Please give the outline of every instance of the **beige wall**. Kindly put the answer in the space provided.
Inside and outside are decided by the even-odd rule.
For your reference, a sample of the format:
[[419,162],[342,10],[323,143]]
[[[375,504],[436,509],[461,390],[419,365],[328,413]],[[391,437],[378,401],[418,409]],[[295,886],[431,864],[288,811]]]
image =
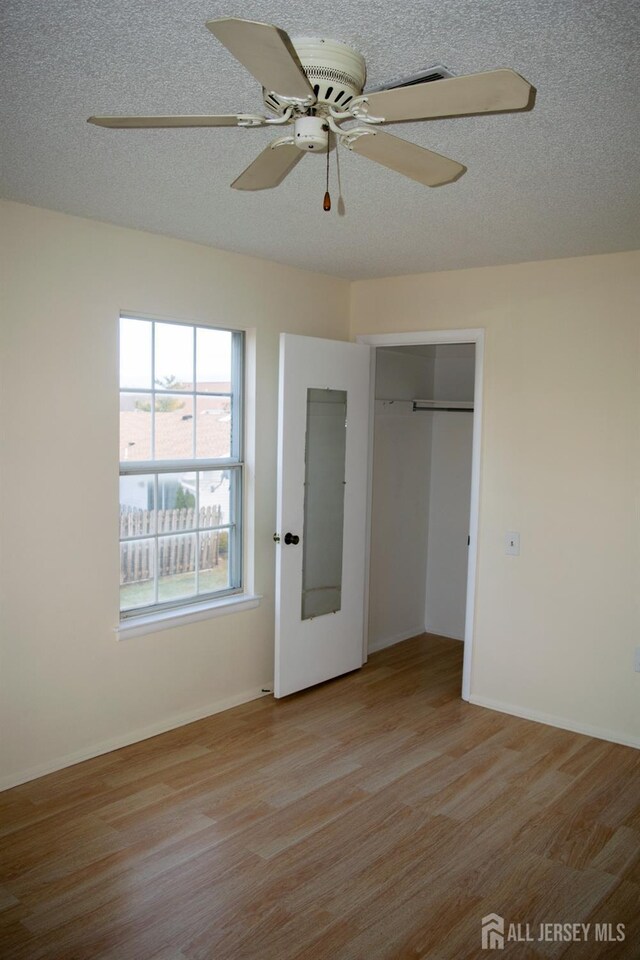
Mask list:
[[[254,696],[272,680],[277,344],[279,331],[346,339],[350,288],[346,282],[242,256],[11,203],[1,203],[3,283],[0,367],[2,459],[0,465],[0,582],[1,596],[0,725],[0,787]],[[633,673],[633,648],[640,642],[638,556],[640,366],[638,305],[639,253],[360,282],[351,285],[351,333],[478,326],[487,328],[478,586],[472,692],[478,700],[630,741],[640,741],[640,674]],[[118,643],[112,631],[118,620],[117,487],[117,316],[122,311],[255,329],[257,398],[255,433],[255,590],[265,596],[260,608]],[[517,561],[503,556],[503,533],[512,528],[522,533],[522,555]]]
[[[478,569],[472,700],[640,745],[640,674],[633,670],[634,648],[640,641],[639,591],[640,551],[640,252],[356,282],[351,289],[351,334],[475,327],[486,329]],[[521,557],[505,557],[503,538],[507,530],[521,531]]]
[[[347,336],[349,284],[343,281],[205,247],[10,203],[1,205],[4,278],[1,343],[2,432],[1,519],[2,656],[0,678],[1,786],[255,695],[272,680],[275,486],[278,333],[282,331],[343,339]],[[118,621],[117,484],[118,418],[117,391],[117,320],[120,311],[256,329],[257,395],[255,467],[255,590],[265,596],[260,608],[120,642],[112,632]]]

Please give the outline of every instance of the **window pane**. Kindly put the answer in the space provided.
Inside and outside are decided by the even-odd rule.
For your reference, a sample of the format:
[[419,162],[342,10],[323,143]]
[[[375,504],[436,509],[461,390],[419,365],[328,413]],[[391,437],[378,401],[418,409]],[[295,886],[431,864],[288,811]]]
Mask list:
[[128,461],[147,460],[152,458],[151,438],[152,434],[151,394],[144,394],[120,393],[120,461]]
[[120,539],[155,533],[155,475],[132,475],[120,477]]
[[152,389],[152,325],[150,321],[137,320],[123,317],[120,321],[120,388]]
[[200,507],[199,526],[207,528],[224,525],[230,523],[230,471],[200,471],[199,475],[199,501]]
[[227,589],[230,587],[228,572],[229,538],[229,531],[225,529],[213,532],[199,534],[200,556],[199,594]]
[[197,414],[196,423],[196,458],[228,458],[231,454],[231,402],[230,397],[214,397],[197,396],[196,401]]
[[154,603],[154,573],[155,543],[153,539],[127,542],[120,545],[120,606],[122,610],[148,605]]
[[193,459],[193,398],[188,396],[178,396],[167,393],[156,393],[155,398],[155,459]]
[[158,602],[164,602],[193,595],[196,591],[196,538],[195,533],[181,536],[158,537]]
[[[199,471],[198,461],[240,456],[240,445],[231,441],[242,426],[234,421],[241,382],[242,334],[185,324],[124,318],[120,322],[120,457],[123,462],[158,461],[156,470],[169,465],[172,473],[124,474],[120,479],[121,610],[136,612],[168,603],[197,601],[199,597],[227,591],[241,585],[241,537],[242,467]],[[181,461],[187,472],[177,472],[172,460]]]
[[194,374],[194,328],[189,326],[156,322],[155,329],[155,387],[164,390],[193,390]]
[[165,533],[173,531],[194,529],[196,525],[196,473],[187,473],[183,474],[158,474],[158,533]]
[[228,331],[214,330],[199,327],[196,331],[197,342],[196,361],[196,390],[204,392],[230,392],[232,333]]

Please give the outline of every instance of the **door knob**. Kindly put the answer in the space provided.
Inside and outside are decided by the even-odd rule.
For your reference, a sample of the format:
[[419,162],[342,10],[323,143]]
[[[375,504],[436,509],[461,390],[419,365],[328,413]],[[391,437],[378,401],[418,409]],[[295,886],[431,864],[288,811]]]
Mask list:
[[284,543],[287,545],[297,545],[299,542],[299,535],[294,535],[289,532],[287,532],[284,537]]

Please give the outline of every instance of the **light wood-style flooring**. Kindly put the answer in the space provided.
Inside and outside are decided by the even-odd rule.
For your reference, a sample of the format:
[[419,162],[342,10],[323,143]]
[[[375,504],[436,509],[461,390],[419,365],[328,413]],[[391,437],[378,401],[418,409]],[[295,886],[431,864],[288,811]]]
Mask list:
[[508,943],[499,957],[607,960],[640,957],[640,752],[469,705],[459,700],[462,644],[426,634],[373,655],[363,670],[278,702],[268,697],[37,780],[0,795],[0,956],[5,960],[454,960],[492,956],[481,949],[481,917],[493,912],[538,931],[539,922],[626,924],[626,940],[619,943]]

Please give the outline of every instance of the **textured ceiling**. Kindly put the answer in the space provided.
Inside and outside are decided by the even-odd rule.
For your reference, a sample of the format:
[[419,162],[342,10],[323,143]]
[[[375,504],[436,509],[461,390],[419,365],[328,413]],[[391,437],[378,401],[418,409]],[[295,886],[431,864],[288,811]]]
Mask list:
[[[236,6],[213,0],[6,0],[2,6],[2,195],[15,200],[186,239],[350,278],[359,278],[616,251],[640,247],[639,95],[640,5],[632,0],[373,0],[327,0],[323,3],[248,0]],[[370,87],[441,61],[457,75],[510,66],[538,88],[533,112],[393,125],[389,131],[463,162],[469,169],[459,182],[437,189],[425,188],[346,150],[339,154],[345,215],[323,213],[324,167],[321,157],[306,157],[279,189],[243,195],[228,186],[275,134],[268,129],[235,129],[114,131],[87,125],[90,114],[127,114],[255,112],[262,106],[257,83],[206,30],[203,21],[228,14],[275,23],[294,36],[325,36],[349,42],[366,57]]]

